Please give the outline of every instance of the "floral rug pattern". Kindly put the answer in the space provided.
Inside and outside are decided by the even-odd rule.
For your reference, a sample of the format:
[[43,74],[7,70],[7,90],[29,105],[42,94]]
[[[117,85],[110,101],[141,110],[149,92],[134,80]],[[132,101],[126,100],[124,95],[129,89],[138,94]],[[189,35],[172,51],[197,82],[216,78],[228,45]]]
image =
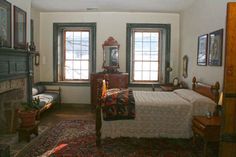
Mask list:
[[[95,125],[94,121],[69,120],[63,121],[57,124],[52,128],[46,131],[43,135],[38,137],[32,144],[20,152],[17,157],[23,156],[26,157],[201,157],[202,155],[203,146],[200,140],[197,145],[192,145],[192,141],[189,139],[170,139],[160,138],[156,139],[140,138],[119,138],[113,139],[109,138],[102,140],[101,148],[96,147]],[[217,149],[208,149],[208,157],[217,157]]]

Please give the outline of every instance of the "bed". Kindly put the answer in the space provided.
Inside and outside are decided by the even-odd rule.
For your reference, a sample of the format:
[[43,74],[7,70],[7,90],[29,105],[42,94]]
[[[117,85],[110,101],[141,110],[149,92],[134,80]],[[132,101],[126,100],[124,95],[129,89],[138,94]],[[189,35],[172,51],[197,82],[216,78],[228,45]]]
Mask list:
[[209,112],[213,113],[219,96],[219,83],[217,82],[213,85],[209,85],[197,82],[195,76],[193,79],[192,90],[186,89],[178,89],[171,92],[164,92],[156,91],[158,92],[148,91],[133,91],[133,95],[135,102],[135,119],[117,120],[110,120],[108,121],[103,119],[103,114],[101,104],[103,99],[101,98],[104,93],[102,93],[102,86],[101,83],[98,92],[99,97],[96,112],[96,132],[97,140],[96,138],[97,145],[100,145],[101,139],[108,137],[114,138],[121,137],[137,137],[158,138],[162,137],[171,138],[189,138],[192,136],[191,125],[192,117],[196,115],[204,115]]

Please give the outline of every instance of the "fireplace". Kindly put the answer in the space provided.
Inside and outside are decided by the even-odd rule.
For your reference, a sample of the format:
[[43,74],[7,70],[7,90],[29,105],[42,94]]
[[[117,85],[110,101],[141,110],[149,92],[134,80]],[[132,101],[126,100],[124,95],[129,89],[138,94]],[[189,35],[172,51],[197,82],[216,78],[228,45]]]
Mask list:
[[33,73],[32,72],[32,53],[25,50],[19,50],[7,48],[0,48],[0,134],[6,133],[10,133],[15,132],[18,126],[17,109],[19,109],[21,102],[30,101],[32,97],[31,92],[32,83],[31,82]]
[[14,79],[16,80],[12,80],[0,82],[0,129],[0,133],[10,133],[15,132],[18,125],[17,110],[19,109],[20,105],[21,102],[26,101],[26,79]]

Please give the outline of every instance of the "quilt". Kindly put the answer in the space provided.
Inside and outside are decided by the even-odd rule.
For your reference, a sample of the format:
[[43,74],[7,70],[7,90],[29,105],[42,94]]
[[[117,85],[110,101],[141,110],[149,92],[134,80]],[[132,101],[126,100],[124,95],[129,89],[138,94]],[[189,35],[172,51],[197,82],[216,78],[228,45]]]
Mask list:
[[102,110],[103,120],[109,121],[114,120],[119,120],[134,119],[135,117],[135,102],[133,94],[133,91],[130,89],[111,89],[106,91],[106,95],[103,98],[102,106]]

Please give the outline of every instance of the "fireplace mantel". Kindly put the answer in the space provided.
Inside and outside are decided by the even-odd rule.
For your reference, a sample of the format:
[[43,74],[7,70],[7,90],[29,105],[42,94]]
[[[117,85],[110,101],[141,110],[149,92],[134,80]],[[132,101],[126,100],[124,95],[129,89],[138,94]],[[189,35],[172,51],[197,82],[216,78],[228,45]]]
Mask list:
[[32,61],[33,53],[30,52],[26,50],[17,49],[7,48],[0,48],[0,82],[18,79],[25,78],[27,79],[27,93],[28,101],[31,101],[32,94],[32,82],[33,70]]

